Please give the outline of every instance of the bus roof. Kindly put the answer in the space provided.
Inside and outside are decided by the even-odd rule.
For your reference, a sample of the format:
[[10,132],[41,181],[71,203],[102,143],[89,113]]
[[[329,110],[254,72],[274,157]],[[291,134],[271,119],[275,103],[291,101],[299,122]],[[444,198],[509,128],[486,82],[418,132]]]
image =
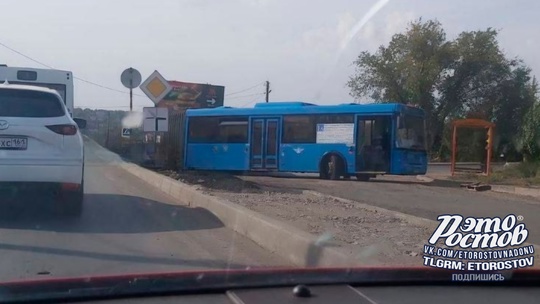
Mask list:
[[343,114],[350,113],[355,114],[366,113],[364,114],[377,113],[399,113],[404,112],[413,115],[424,115],[421,109],[398,103],[386,103],[356,104],[352,103],[348,104],[332,105],[316,105],[311,103],[301,102],[274,102],[270,103],[258,103],[252,108],[243,108],[221,107],[205,109],[189,109],[185,112],[187,116],[218,116],[263,115],[306,114]]
[[18,66],[9,66],[4,64],[0,64],[0,69],[10,69],[25,70],[40,71],[45,72],[49,71],[60,72],[71,73],[71,71],[57,69],[43,68],[24,67]]

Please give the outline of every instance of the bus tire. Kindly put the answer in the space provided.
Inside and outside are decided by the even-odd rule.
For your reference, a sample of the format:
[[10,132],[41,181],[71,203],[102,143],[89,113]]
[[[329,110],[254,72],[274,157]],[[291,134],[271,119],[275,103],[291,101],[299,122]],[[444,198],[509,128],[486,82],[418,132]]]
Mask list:
[[322,179],[329,179],[328,170],[328,164],[326,160],[323,160],[321,164],[320,165],[319,174],[319,178]]
[[369,181],[371,176],[367,174],[356,174],[356,177],[358,181],[367,181],[365,182]]
[[344,161],[339,155],[335,154],[329,154],[323,158],[320,165],[319,178],[322,179],[339,180],[342,175],[347,174],[344,171]]
[[328,168],[328,157],[326,156],[321,159],[319,166],[319,178],[322,179],[329,179]]

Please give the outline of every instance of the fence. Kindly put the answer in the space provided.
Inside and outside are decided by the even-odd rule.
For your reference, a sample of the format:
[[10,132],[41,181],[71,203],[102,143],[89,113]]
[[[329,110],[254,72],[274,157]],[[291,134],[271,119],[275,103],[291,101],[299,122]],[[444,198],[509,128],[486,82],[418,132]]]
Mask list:
[[[145,132],[140,128],[133,128],[130,138],[124,138],[121,136],[122,128],[122,120],[128,112],[116,111],[102,111],[101,120],[95,119],[99,111],[78,109],[78,117],[86,118],[89,122],[89,128],[82,130],[84,134],[95,140],[101,145],[118,154],[125,159],[138,164],[172,170],[182,170],[185,111],[177,112],[170,112],[169,121],[168,132]],[[156,134],[157,138],[153,139]]]
[[165,151],[165,168],[172,170],[181,170],[183,167],[184,137],[184,133],[185,111],[180,113],[174,113],[169,116],[169,132],[166,133],[162,145]]

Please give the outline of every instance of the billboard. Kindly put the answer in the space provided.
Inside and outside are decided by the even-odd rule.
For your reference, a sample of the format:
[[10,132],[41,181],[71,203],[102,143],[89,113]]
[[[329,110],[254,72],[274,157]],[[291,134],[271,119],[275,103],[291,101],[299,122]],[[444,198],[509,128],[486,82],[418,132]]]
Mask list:
[[223,106],[225,86],[218,86],[207,84],[202,84],[172,81],[168,81],[172,88],[172,90],[156,105],[159,107],[166,107],[172,112],[180,111],[187,108],[206,108]]

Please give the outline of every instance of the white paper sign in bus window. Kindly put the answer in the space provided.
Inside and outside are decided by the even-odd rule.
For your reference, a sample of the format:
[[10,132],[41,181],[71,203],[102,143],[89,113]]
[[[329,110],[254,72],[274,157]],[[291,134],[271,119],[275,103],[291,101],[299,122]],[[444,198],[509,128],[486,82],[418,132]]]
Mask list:
[[329,143],[335,143],[354,144],[354,124],[345,124],[317,124],[316,143],[328,144]]

